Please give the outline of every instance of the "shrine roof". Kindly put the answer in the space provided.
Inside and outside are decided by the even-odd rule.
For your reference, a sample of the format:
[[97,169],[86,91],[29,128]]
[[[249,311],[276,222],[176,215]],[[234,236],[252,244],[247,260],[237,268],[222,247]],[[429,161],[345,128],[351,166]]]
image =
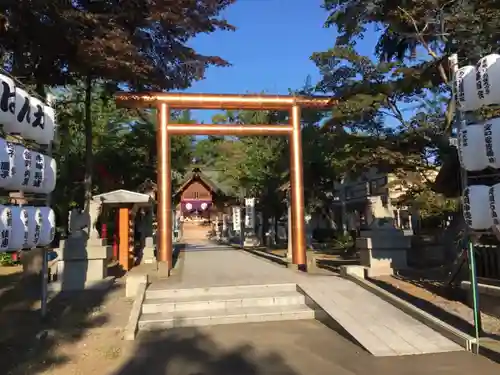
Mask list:
[[150,195],[135,192],[122,189],[120,189],[93,196],[93,200],[97,202],[108,203],[112,204],[125,203],[136,204],[140,203],[145,204],[149,204],[153,202],[153,201]]
[[218,194],[225,194],[225,193],[213,179],[208,174],[201,171],[200,168],[194,168],[191,172],[187,174],[181,182],[179,188],[175,191],[175,195],[181,193],[192,181],[199,180],[209,188],[213,193]]

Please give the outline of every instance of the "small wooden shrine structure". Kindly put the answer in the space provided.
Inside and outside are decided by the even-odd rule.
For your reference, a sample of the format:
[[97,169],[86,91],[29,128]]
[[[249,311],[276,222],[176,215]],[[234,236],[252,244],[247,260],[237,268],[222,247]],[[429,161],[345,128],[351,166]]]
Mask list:
[[[120,189],[94,196],[92,201],[101,203],[101,210],[100,214],[103,218],[101,222],[101,238],[110,240],[107,224],[111,221],[103,219],[109,216],[110,211],[114,211],[116,215],[113,224],[113,235],[111,238],[113,242],[114,257],[117,259],[123,270],[127,271],[134,266],[134,257],[133,253],[134,247],[134,228],[135,216],[141,208],[146,209],[152,214],[152,209],[155,201],[150,194],[139,193],[122,189]],[[151,222],[151,231],[147,234],[152,234],[152,219]]]

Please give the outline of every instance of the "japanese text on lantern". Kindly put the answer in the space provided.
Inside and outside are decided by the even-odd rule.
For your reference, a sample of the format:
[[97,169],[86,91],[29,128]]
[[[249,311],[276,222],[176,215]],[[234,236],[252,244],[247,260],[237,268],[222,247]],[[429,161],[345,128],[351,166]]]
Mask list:
[[492,136],[492,132],[491,127],[492,129],[492,125],[491,123],[487,123],[484,128],[484,133],[486,148],[486,154],[488,158],[488,162],[490,163],[494,163],[497,161],[496,160],[493,148]]

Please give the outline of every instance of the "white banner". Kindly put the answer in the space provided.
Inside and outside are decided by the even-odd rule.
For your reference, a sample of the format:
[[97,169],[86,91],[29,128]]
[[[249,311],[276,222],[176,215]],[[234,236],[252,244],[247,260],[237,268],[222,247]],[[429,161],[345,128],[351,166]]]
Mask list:
[[239,207],[233,207],[232,210],[232,214],[233,230],[236,231],[240,231],[241,229],[241,208]]
[[255,229],[255,198],[245,198],[245,228],[250,229]]

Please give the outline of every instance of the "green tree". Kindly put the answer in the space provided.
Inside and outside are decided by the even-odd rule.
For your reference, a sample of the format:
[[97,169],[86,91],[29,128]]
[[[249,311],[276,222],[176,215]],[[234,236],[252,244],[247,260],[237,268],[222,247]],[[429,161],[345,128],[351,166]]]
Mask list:
[[105,81],[108,88],[124,83],[132,88],[161,90],[187,88],[193,80],[202,78],[205,67],[209,65],[228,65],[220,57],[200,55],[186,44],[195,34],[213,32],[218,29],[233,29],[226,21],[217,18],[221,10],[231,4],[233,0],[205,0],[194,2],[187,0],[178,1],[174,4],[167,2],[138,2],[76,1],[64,2],[19,0],[0,4],[0,16],[1,20],[0,39],[5,66],[13,75],[21,77],[28,83],[35,84],[39,93],[44,95],[45,85],[61,85],[80,82],[85,86],[84,96],[85,172],[84,181],[86,206],[92,196],[93,146],[92,96],[95,85]]

